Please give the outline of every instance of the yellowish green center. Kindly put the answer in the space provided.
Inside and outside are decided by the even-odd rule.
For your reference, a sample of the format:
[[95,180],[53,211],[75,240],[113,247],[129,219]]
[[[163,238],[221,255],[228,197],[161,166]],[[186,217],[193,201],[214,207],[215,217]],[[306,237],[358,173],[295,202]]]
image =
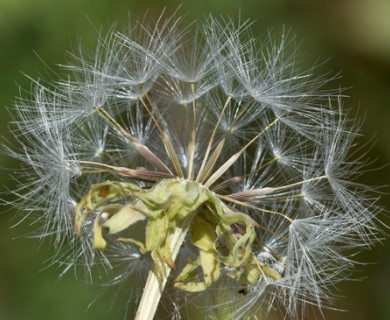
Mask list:
[[[186,259],[187,263],[173,281],[174,286],[183,290],[191,292],[196,292],[204,290],[218,280],[222,272],[244,285],[256,283],[262,277],[277,279],[281,277],[279,273],[256,258],[252,250],[256,237],[256,231],[257,223],[246,214],[235,211],[229,207],[213,192],[203,185],[196,182],[178,178],[162,179],[150,189],[144,189],[131,183],[111,181],[93,185],[87,195],[81,199],[76,210],[75,225],[77,234],[87,218],[93,217],[94,225],[94,248],[98,250],[104,250],[108,245],[105,239],[106,234],[119,236],[116,240],[132,243],[138,246],[140,253],[144,255],[150,254],[155,264],[156,276],[162,280],[164,276],[164,267],[175,268],[175,259],[172,255],[171,249],[173,245],[174,233],[181,229],[183,233],[188,235],[191,245],[197,249],[198,254],[195,260]],[[136,223],[141,221],[146,221],[144,242],[136,239],[120,236]]]

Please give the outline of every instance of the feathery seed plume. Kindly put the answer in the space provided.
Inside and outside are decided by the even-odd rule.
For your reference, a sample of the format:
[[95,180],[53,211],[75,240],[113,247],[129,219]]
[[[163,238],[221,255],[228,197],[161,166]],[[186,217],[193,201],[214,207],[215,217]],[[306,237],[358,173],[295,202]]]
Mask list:
[[349,157],[358,131],[344,112],[341,95],[321,89],[326,80],[298,70],[295,55],[285,51],[295,44],[284,35],[279,42],[253,39],[248,21],[236,26],[233,20],[209,18],[191,28],[182,28],[180,18],[160,18],[154,27],[139,21],[122,33],[111,29],[106,36],[100,36],[95,53],[79,51],[65,67],[69,76],[47,84],[36,80],[32,98],[17,100],[14,135],[17,145],[7,148],[10,155],[24,164],[14,205],[24,216],[45,221],[39,235],[52,237],[58,249],[56,260],[62,259],[66,270],[82,265],[90,275],[94,265],[101,265],[113,275],[111,282],[122,284],[129,278],[133,284],[133,299],[140,299],[136,319],[153,319],[162,297],[167,296],[177,320],[190,302],[201,303],[207,318],[246,319],[265,318],[276,310],[294,319],[301,319],[311,306],[326,307],[333,301],[332,287],[349,275],[345,272],[355,265],[350,250],[368,247],[378,240],[377,215],[380,210],[376,205],[374,190],[355,181],[364,169],[364,159]]

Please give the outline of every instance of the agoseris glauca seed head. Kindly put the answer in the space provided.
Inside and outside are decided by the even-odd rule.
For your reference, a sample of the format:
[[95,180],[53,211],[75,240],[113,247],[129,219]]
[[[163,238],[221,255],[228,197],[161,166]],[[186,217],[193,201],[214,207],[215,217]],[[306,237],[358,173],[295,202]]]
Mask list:
[[[53,236],[58,247],[58,258],[66,258],[67,268],[82,264],[90,274],[93,265],[100,264],[106,269],[115,270],[112,282],[119,283],[133,276],[137,293],[142,293],[136,319],[153,319],[162,295],[169,294],[176,314],[200,292],[209,316],[246,320],[257,313],[264,317],[276,308],[294,318],[301,318],[309,305],[324,306],[332,300],[331,287],[346,276],[343,272],[355,264],[344,252],[371,245],[377,238],[376,215],[379,211],[369,188],[353,180],[362,172],[363,160],[348,156],[358,131],[343,113],[341,96],[321,89],[327,80],[311,77],[312,70],[298,72],[292,41],[284,34],[279,41],[253,39],[248,22],[237,25],[231,20],[210,18],[189,28],[182,28],[180,18],[160,18],[154,26],[139,21],[123,32],[110,30],[106,36],[100,36],[94,54],[81,50],[71,56],[72,61],[65,67],[68,77],[47,85],[37,80],[32,99],[19,99],[16,104],[15,136],[19,147],[9,147],[9,154],[25,164],[16,204],[24,215],[46,220],[40,236]],[[137,274],[145,274],[146,283]]]

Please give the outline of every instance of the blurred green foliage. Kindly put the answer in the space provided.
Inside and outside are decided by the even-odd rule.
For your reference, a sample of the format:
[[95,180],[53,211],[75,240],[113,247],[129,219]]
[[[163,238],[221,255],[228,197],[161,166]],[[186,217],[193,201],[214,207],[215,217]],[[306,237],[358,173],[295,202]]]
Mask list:
[[[304,40],[297,51],[305,53],[305,63],[311,67],[318,57],[320,62],[331,59],[316,69],[319,75],[328,72],[336,75],[341,69],[341,77],[331,84],[349,89],[345,92],[352,97],[344,103],[353,113],[365,116],[362,130],[365,135],[361,140],[366,143],[371,157],[379,159],[372,167],[379,167],[390,163],[390,0],[346,0],[342,1],[278,0],[203,0],[194,1],[122,0],[0,0],[0,121],[1,135],[8,139],[7,123],[11,119],[6,107],[11,107],[15,96],[19,95],[19,86],[25,90],[21,95],[28,95],[31,81],[22,73],[30,75],[34,78],[47,78],[45,64],[51,68],[66,61],[64,53],[81,43],[92,48],[100,26],[106,31],[113,22],[117,22],[118,27],[126,26],[129,15],[133,18],[145,16],[157,17],[166,6],[168,13],[172,13],[181,5],[179,11],[189,22],[209,14],[248,18],[254,20],[253,33],[259,37],[270,29],[278,36],[284,28],[296,35],[297,44]],[[47,241],[42,244],[36,239],[22,237],[36,228],[26,223],[10,228],[18,220],[12,219],[13,211],[2,208],[4,214],[0,215],[0,319],[12,320],[89,319],[123,319],[127,296],[115,295],[115,291],[107,293],[98,299],[86,313],[88,305],[105,290],[100,287],[92,287],[68,274],[57,281],[61,270],[54,267],[45,269],[45,261],[53,255],[51,244]],[[340,294],[346,296],[337,301],[336,307],[350,310],[345,313],[325,311],[329,319],[357,320],[374,319],[390,319],[390,287],[390,240],[385,240],[383,244],[359,256],[364,261],[378,262],[362,267],[365,271],[356,275],[364,279],[360,282],[348,283],[340,286]],[[380,170],[369,172],[361,180],[374,186],[389,184],[390,170],[388,166]],[[0,169],[1,191],[5,191],[13,185],[6,170]],[[0,154],[0,168],[16,168],[17,164]],[[386,195],[379,201],[385,208],[389,208],[390,198]],[[369,137],[375,135],[377,141],[374,145]]]

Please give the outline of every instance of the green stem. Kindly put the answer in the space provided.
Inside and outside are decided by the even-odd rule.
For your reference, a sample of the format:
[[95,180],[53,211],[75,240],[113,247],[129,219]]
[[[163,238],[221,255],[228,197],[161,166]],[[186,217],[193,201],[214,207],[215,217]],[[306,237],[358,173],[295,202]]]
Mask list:
[[[138,309],[134,320],[153,320],[168,278],[170,274],[171,268],[166,264],[164,264],[161,277],[158,276],[158,272],[161,272],[161,266],[159,271],[156,263],[154,263],[149,273],[148,277]],[[191,219],[187,218],[184,222],[181,228],[179,227],[176,228],[171,240],[171,256],[173,261],[175,261],[178,254],[183,243],[189,227]]]

